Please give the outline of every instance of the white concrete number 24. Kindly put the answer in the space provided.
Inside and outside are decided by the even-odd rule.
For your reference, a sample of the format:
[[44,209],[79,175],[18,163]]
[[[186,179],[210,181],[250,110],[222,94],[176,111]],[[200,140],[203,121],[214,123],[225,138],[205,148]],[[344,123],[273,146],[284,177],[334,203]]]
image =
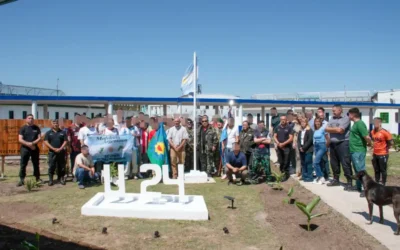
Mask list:
[[185,197],[184,186],[184,165],[180,164],[178,166],[178,179],[170,179],[168,171],[168,165],[162,165],[162,175],[160,166],[153,164],[144,164],[140,166],[140,172],[153,171],[153,178],[150,180],[145,180],[141,182],[140,191],[142,196],[147,197],[155,199],[160,199],[163,193],[159,192],[148,192],[146,187],[158,185],[162,178],[164,185],[178,185],[179,195],[179,203],[183,203],[187,202]]

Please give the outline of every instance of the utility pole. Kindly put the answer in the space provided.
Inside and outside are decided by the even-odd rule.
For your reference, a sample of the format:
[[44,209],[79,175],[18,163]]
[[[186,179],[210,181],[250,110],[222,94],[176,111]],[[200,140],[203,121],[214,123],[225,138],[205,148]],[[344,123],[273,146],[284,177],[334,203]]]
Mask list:
[[59,78],[57,78],[57,98],[59,95]]

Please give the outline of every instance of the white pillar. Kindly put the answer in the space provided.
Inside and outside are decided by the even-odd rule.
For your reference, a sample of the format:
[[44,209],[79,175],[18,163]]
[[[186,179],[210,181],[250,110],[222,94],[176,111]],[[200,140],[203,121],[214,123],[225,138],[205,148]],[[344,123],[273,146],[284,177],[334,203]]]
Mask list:
[[217,105],[214,106],[215,111],[215,115],[218,115],[219,113],[219,106]]
[[107,111],[108,115],[113,115],[113,103],[112,102],[108,102],[108,107]]
[[239,120],[241,126],[243,122],[243,107],[241,104],[239,107],[239,112],[238,116],[239,114]]
[[182,104],[180,103],[178,103],[178,111],[179,115],[182,115]]
[[261,116],[260,120],[265,120],[266,115],[265,117],[266,114],[265,113],[265,108],[263,105],[261,108]]
[[[374,110],[375,109],[371,108],[369,110],[369,119],[368,126],[369,124],[368,130],[372,130],[373,126]],[[362,117],[361,118],[362,120]]]
[[306,110],[306,108],[304,107],[302,107],[302,113],[305,114]]
[[38,119],[37,114],[37,102],[36,101],[32,101],[32,114],[35,119]]

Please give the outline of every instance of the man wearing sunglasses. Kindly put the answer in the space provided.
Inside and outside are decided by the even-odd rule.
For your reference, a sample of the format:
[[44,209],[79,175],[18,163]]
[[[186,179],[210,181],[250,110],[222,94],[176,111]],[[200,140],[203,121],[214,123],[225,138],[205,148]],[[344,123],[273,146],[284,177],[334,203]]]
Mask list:
[[201,126],[198,132],[197,131],[198,144],[200,155],[201,167],[201,171],[205,171],[210,178],[212,172],[215,167],[215,159],[214,155],[217,148],[218,143],[218,139],[214,129],[209,125],[209,121],[207,116],[203,116],[201,120]]

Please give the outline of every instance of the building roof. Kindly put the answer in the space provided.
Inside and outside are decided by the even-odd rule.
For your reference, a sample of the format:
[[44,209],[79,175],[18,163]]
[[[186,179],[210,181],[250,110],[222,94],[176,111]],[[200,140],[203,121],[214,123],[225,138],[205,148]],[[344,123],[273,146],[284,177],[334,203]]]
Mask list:
[[[110,102],[117,104],[164,105],[176,105],[180,103],[183,105],[193,105],[193,98],[185,97],[174,98],[164,97],[109,97],[104,96],[100,97],[92,96],[26,96],[0,95],[0,104],[26,104],[35,101],[39,104],[106,104]],[[244,107],[260,107],[264,106],[269,107],[275,106],[280,107],[296,106],[297,107],[308,107],[331,106],[334,104],[340,104],[346,107],[380,108],[393,108],[400,109],[400,104],[381,103],[373,102],[364,102],[322,101],[283,100],[273,100],[245,99],[239,98],[234,100],[234,105],[241,105]],[[213,105],[228,106],[232,98],[198,98],[197,101],[203,105]]]

